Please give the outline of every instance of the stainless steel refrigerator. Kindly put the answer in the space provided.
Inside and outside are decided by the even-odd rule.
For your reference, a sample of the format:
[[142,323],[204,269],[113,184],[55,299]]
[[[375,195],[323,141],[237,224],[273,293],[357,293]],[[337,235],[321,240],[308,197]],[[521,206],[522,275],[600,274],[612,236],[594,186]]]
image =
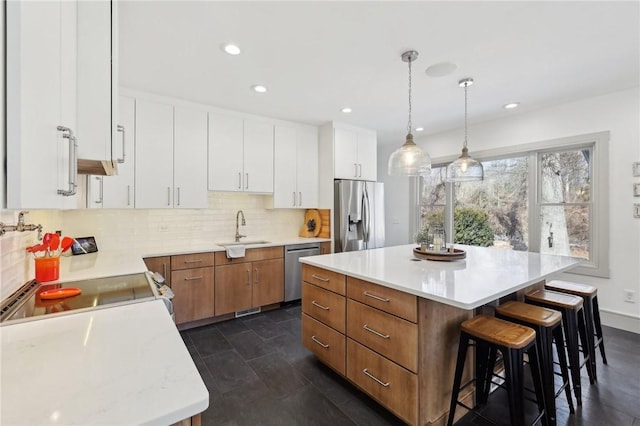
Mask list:
[[384,183],[350,180],[335,180],[334,185],[334,212],[335,252],[353,251],[383,247],[385,238],[384,223]]

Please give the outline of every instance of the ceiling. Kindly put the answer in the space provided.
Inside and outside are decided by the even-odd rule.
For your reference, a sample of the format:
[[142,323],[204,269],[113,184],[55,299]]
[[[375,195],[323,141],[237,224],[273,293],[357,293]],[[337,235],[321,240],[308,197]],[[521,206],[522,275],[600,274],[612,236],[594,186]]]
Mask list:
[[[539,2],[506,1],[438,2],[315,2],[119,1],[119,77],[121,86],[265,116],[318,125],[334,120],[377,130],[380,143],[401,143],[406,133],[408,109],[408,66],[399,56],[406,50],[417,50],[420,56],[413,64],[413,125],[423,127],[426,135],[463,126],[464,93],[457,83],[463,77],[474,77],[475,83],[469,90],[469,123],[475,123],[637,86],[640,82],[640,2],[593,1]],[[426,67],[441,62],[454,62],[458,69],[446,76],[434,78],[425,74]],[[224,54],[220,45],[231,42],[243,49],[239,56]],[[249,88],[256,83],[266,85],[268,92],[260,95]],[[501,108],[507,102],[521,102],[521,106],[513,111]],[[354,110],[349,115],[339,111],[347,105]]]

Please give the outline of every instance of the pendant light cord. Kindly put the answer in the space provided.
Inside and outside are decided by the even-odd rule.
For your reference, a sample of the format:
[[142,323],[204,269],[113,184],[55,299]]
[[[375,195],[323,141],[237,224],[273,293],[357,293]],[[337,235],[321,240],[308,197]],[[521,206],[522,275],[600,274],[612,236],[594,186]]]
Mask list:
[[408,64],[408,82],[409,80],[408,89],[408,95],[409,93],[408,100],[408,111],[409,113],[407,129],[407,134],[411,134],[412,124],[412,104],[411,100],[412,86],[412,81],[411,66],[413,59],[409,57]]
[[467,148],[467,139],[468,135],[467,126],[467,102],[468,104],[467,97],[468,83],[465,83],[464,87],[465,99],[465,120],[464,125],[465,129],[464,140],[464,148]]

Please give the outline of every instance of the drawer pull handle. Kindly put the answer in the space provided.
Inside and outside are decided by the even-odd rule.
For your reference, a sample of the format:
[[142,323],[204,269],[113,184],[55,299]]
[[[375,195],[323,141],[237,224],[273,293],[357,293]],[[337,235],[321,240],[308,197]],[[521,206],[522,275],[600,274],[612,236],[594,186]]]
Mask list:
[[323,306],[318,303],[314,300],[310,303],[315,306],[327,311],[331,309],[328,307]]
[[201,276],[197,276],[193,277],[185,277],[184,280],[187,281],[194,280],[198,280],[204,278]]
[[385,339],[389,339],[390,337],[390,335],[386,335],[379,332],[373,329],[369,328],[367,324],[366,324],[362,327],[366,330],[376,335]]
[[324,282],[328,282],[331,280],[328,278],[326,278],[318,276],[314,274],[312,274],[312,278],[314,278]]
[[194,263],[198,263],[204,261],[201,259],[198,259],[194,260],[185,260],[184,263],[187,264]]
[[323,343],[316,338],[314,334],[311,338],[312,340],[324,348],[329,348],[330,345],[326,344]]
[[365,368],[364,370],[363,368],[363,373],[384,387],[388,387],[390,384],[389,382],[385,383],[386,382],[383,382],[367,371],[369,370]]
[[386,302],[390,302],[390,299],[388,298],[383,298],[379,296],[372,294],[364,290],[363,295],[374,299],[379,301]]

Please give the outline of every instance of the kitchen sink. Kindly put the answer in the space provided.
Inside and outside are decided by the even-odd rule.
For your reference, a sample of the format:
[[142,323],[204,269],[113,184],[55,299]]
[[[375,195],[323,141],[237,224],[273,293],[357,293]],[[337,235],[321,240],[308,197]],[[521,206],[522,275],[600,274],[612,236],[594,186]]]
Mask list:
[[271,243],[270,241],[262,240],[248,240],[250,241],[232,242],[220,242],[215,244],[223,247],[232,246],[243,245],[247,246],[252,245],[267,244]]

